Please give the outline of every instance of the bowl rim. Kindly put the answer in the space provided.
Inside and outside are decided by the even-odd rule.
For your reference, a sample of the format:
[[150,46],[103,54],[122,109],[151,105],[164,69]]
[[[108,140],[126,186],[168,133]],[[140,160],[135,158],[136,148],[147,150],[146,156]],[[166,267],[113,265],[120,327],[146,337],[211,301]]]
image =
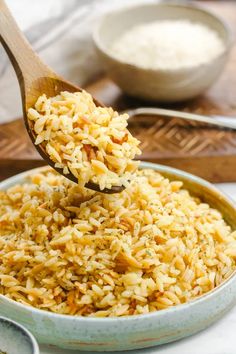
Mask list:
[[[177,312],[183,311],[187,308],[189,308],[212,298],[229,286],[236,278],[236,268],[231,275],[219,285],[206,293],[190,301],[170,307],[171,308],[150,312],[146,314],[130,315],[119,317],[92,317],[76,316],[56,313],[34,307],[29,305],[25,305],[21,303],[11,299],[4,295],[0,294],[0,298],[3,301],[16,308],[18,307],[23,310],[31,313],[35,315],[50,317],[55,319],[67,321],[81,321],[89,323],[111,324],[124,321],[135,321],[138,319],[146,320],[159,317]],[[179,169],[155,163],[147,162],[141,162],[140,168],[154,169],[160,173],[170,173],[175,175],[179,178],[186,179],[201,185],[215,193],[230,206],[236,210],[236,203],[227,195],[211,183],[202,178]],[[7,185],[14,183],[20,184],[31,175],[40,171],[47,170],[50,166],[43,166],[25,171],[15,175],[0,182],[0,191],[10,187]]]
[[[101,16],[97,23],[94,27],[92,33],[92,38],[95,45],[100,52],[104,55],[118,64],[122,65],[139,70],[144,72],[157,73],[157,72],[161,73],[172,74],[176,73],[181,74],[190,72],[195,69],[207,67],[211,63],[213,63],[227,55],[230,51],[235,41],[235,37],[234,37],[231,29],[227,22],[222,18],[214,13],[195,3],[194,4],[186,3],[180,3],[173,1],[171,1],[168,3],[161,2],[157,3],[143,3],[135,5],[130,5],[113,10],[106,13]],[[174,68],[160,68],[156,69],[150,68],[144,68],[138,65],[129,63],[124,60],[117,58],[107,47],[104,43],[101,37],[100,33],[100,29],[107,17],[124,13],[133,9],[142,8],[145,7],[160,7],[190,9],[194,11],[201,12],[209,16],[217,22],[221,24],[225,30],[227,37],[223,42],[224,46],[224,50],[214,58],[206,62],[196,65],[188,67]]]
[[22,325],[6,317],[2,316],[0,316],[0,323],[6,323],[11,326],[12,326],[19,332],[25,336],[26,336],[29,341],[30,345],[31,343],[32,354],[40,354],[38,344],[35,338],[29,330],[27,329]]

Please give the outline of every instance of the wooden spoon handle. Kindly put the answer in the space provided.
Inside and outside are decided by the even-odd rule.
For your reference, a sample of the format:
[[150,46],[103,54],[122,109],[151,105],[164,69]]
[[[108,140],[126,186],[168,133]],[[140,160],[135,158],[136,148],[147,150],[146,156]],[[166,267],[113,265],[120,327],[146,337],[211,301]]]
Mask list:
[[11,61],[14,68],[20,84],[21,88],[27,86],[27,82],[30,83],[35,78],[33,77],[38,77],[38,71],[45,72],[45,75],[52,74],[52,71],[44,64],[33,50],[28,42],[22,33],[10,12],[4,0],[0,0],[0,40],[4,47]]

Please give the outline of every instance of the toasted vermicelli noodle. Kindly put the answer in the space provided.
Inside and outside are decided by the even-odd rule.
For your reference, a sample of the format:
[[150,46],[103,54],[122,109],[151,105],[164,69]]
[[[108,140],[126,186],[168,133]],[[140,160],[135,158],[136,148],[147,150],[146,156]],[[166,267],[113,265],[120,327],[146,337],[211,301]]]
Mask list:
[[92,96],[85,91],[72,93],[62,91],[60,95],[51,98],[47,98],[45,94],[39,97],[34,107],[28,109],[28,119],[33,122],[33,128],[36,135],[35,144],[44,144],[46,151],[57,168],[62,168],[64,174],[72,173],[78,180],[79,186],[84,186],[87,182],[91,181],[99,185],[101,190],[115,186],[127,186],[132,177],[134,172],[138,166],[139,162],[132,160],[142,152],[138,149],[139,141],[131,135],[127,129],[127,124],[128,114],[119,114],[111,108],[103,107],[97,107],[93,101]]
[[0,194],[0,293],[16,301],[42,309],[62,314],[103,317],[142,314],[171,307],[194,299],[214,288],[230,276],[235,269],[236,247],[236,233],[227,225],[218,211],[194,197],[182,188],[182,182],[169,180],[152,170],[140,170],[125,191],[116,195],[106,195],[82,188],[48,168],[43,172],[34,173],[28,181],[21,185],[17,185]]

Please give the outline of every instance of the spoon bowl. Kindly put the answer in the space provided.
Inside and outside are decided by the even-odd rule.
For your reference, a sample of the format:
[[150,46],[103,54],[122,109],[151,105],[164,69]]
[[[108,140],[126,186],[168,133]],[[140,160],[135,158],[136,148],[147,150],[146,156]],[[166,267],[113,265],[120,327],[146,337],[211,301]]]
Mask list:
[[[74,182],[78,182],[77,178],[71,173],[64,175],[62,169],[56,168],[54,163],[50,158],[46,151],[45,146],[43,143],[36,145],[35,144],[36,135],[33,128],[33,123],[29,121],[27,115],[28,109],[34,106],[39,96],[45,93],[47,97],[53,97],[59,94],[63,91],[74,92],[82,91],[81,88],[67,81],[55,73],[52,69],[42,62],[38,55],[33,50],[28,42],[20,30],[5,3],[4,0],[0,0],[0,41],[5,49],[14,68],[18,79],[21,93],[23,114],[25,125],[28,133],[36,149],[45,161],[58,172]],[[100,191],[99,185],[89,181],[85,186],[90,189],[104,193],[118,193],[126,188],[123,186],[114,186],[110,189],[106,188]],[[94,102],[97,106],[105,106],[101,103],[93,98]]]

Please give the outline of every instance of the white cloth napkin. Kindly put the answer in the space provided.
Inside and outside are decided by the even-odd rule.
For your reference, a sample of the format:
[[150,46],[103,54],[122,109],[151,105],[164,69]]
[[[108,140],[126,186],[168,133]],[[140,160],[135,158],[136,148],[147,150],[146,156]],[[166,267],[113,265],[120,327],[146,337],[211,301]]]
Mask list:
[[[98,19],[102,14],[114,8],[128,6],[133,3],[148,2],[144,0],[39,0],[6,0],[7,3],[20,27],[25,33],[26,36],[42,59],[58,73],[73,82],[82,86],[89,80],[99,73],[101,69],[94,50],[91,35],[92,30]],[[20,92],[14,71],[2,47],[0,50],[0,124],[6,122],[10,121],[22,115],[21,110]],[[155,0],[147,0],[150,2],[155,2]]]

